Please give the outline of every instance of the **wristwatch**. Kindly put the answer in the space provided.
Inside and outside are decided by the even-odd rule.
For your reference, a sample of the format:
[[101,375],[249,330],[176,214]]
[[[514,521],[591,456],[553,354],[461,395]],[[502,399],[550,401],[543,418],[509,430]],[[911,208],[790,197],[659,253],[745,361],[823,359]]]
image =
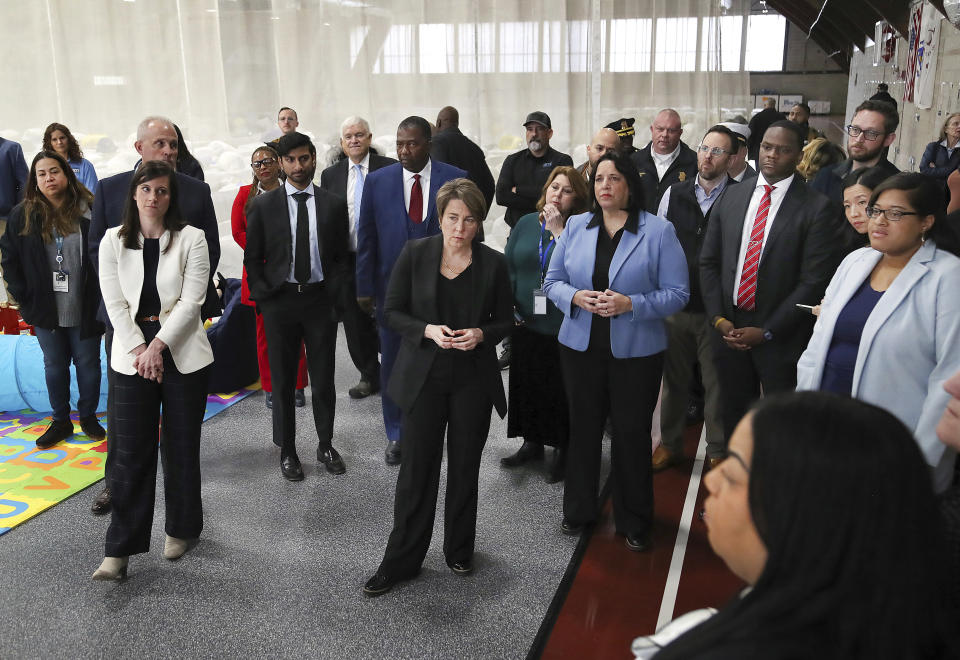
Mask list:
[[773,340],[773,332],[768,329],[763,331],[763,336],[762,334],[764,340],[768,342]]

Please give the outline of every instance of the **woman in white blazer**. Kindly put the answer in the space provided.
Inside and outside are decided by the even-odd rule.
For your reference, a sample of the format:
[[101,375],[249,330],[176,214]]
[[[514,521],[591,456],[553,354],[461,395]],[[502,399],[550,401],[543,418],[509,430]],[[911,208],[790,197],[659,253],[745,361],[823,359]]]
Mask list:
[[889,178],[874,189],[867,211],[870,246],[847,255],[829,284],[813,335],[798,363],[798,389],[831,391],[848,394],[889,410],[911,429],[933,473],[934,488],[940,493],[950,485],[956,452],[937,441],[936,426],[949,399],[942,384],[960,368],[960,263],[960,244],[953,229],[945,222],[943,194],[932,180],[917,173],[905,173]]
[[111,395],[111,455],[114,460],[108,478],[113,501],[112,520],[107,532],[104,562],[92,576],[96,581],[125,578],[129,555],[148,551],[153,517],[161,405],[163,434],[159,449],[163,454],[166,513],[166,541],[163,555],[168,559],[178,559],[202,530],[199,457],[200,430],[206,403],[207,367],[214,359],[201,322],[200,308],[205,298],[209,273],[209,261],[204,232],[185,224],[179,209],[175,171],[165,162],[150,161],[142,164],[133,177],[122,225],[107,230],[99,249],[100,285],[106,310],[114,329],[110,366],[114,373]]

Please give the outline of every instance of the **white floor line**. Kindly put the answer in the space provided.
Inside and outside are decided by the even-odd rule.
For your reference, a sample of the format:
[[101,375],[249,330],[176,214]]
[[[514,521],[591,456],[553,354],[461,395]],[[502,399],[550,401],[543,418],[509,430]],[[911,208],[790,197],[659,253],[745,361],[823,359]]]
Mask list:
[[656,631],[674,618],[674,610],[682,568],[701,478],[705,459],[706,444],[705,437],[706,430],[704,426],[699,442],[696,456],[689,482],[676,540],[656,626]]

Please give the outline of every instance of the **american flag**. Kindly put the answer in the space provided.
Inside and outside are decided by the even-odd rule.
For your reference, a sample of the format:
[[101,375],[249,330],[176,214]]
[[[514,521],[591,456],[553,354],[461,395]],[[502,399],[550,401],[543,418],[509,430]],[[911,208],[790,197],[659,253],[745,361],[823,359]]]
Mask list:
[[918,50],[921,46],[921,24],[923,4],[921,3],[916,6],[915,10],[911,12],[910,29],[908,43],[908,56],[905,74],[904,100],[908,102],[914,102],[914,94],[917,70],[918,54]]

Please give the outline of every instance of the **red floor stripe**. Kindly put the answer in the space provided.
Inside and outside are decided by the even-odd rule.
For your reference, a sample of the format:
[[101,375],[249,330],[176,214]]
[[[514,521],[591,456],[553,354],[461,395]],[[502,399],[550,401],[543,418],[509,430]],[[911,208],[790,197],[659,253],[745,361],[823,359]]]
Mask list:
[[[626,549],[623,538],[615,535],[610,502],[605,504],[601,521],[595,531],[540,657],[546,660],[566,658],[630,658],[630,642],[637,636],[654,633],[693,463],[688,459],[684,464],[656,475],[654,480],[655,518],[652,550],[646,553],[634,553]],[[712,553],[707,543],[703,524],[696,515],[680,582],[675,615],[703,606],[723,604],[736,590],[739,583]],[[694,457],[700,433],[698,426],[689,428],[685,436],[686,456]],[[702,486],[697,512],[702,508]]]

